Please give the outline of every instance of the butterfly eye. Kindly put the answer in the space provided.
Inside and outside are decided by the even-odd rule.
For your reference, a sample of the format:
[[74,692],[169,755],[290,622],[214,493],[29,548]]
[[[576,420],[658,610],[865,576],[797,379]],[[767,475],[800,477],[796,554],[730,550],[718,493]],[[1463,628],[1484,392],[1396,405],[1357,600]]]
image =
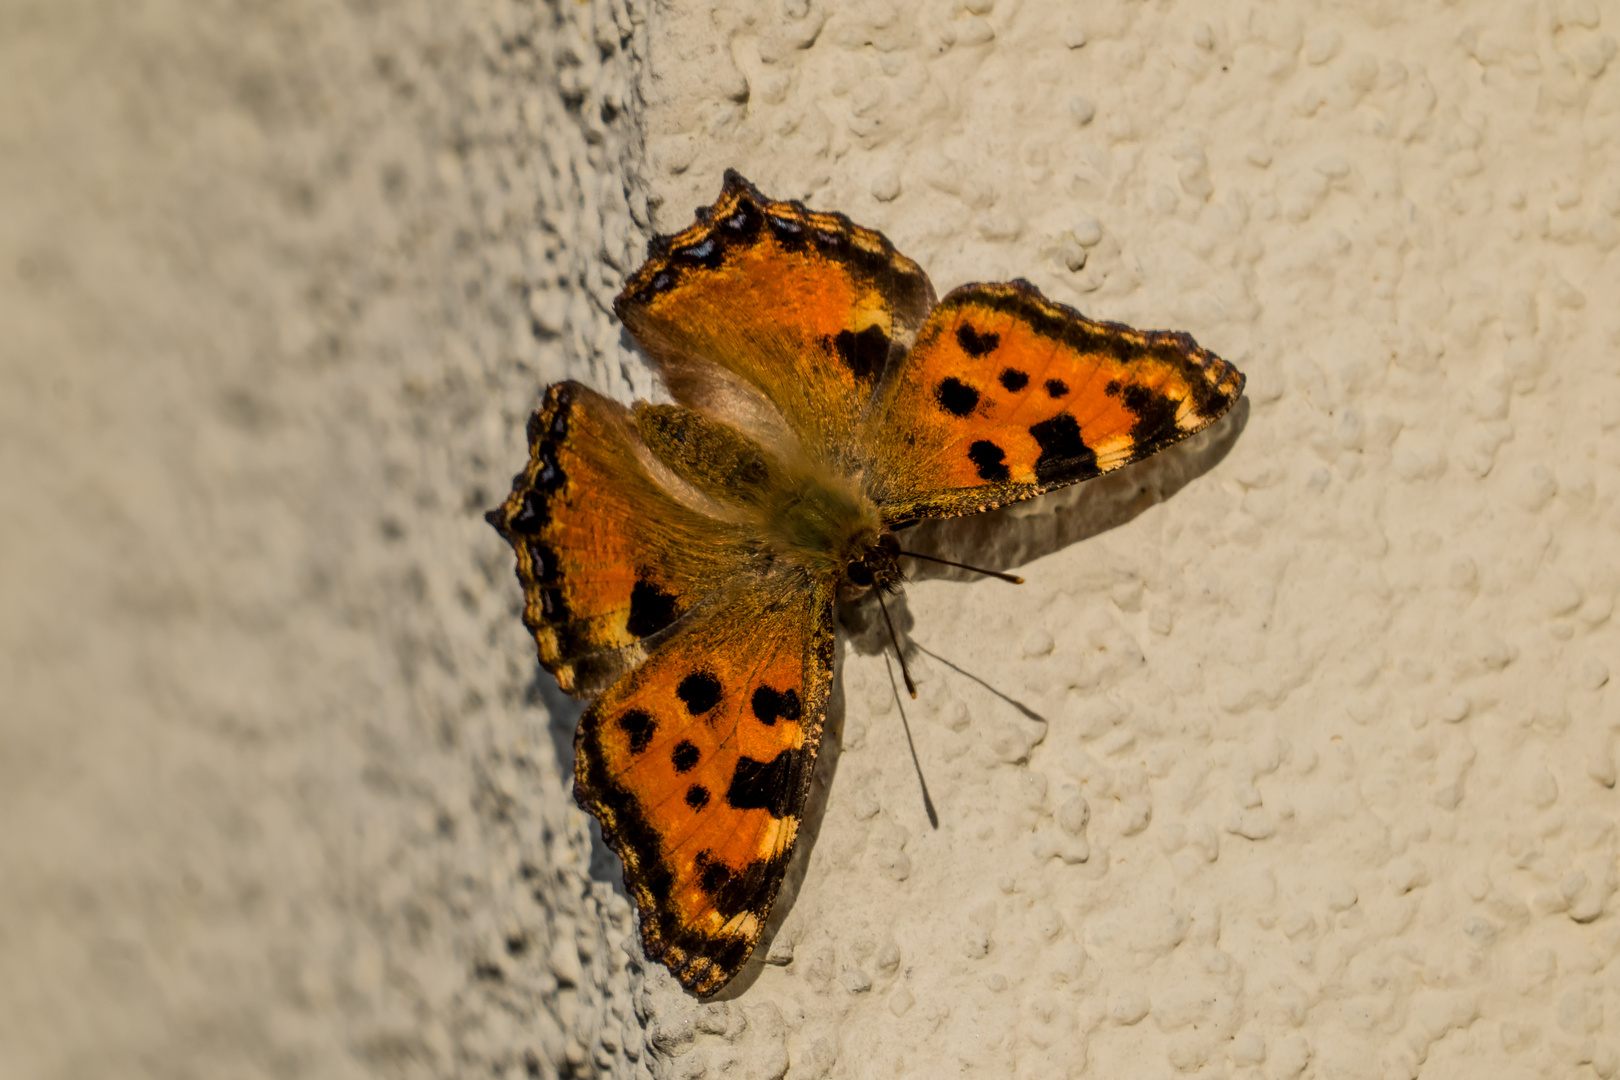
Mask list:
[[849,582],[860,587],[870,587],[875,580],[872,568],[863,560],[850,564],[846,572],[846,576]]

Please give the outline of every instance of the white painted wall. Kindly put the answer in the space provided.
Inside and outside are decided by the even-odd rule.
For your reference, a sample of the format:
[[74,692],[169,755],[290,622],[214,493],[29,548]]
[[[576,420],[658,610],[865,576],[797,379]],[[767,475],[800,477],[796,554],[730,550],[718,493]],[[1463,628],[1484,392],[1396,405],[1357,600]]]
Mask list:
[[[1620,306],[1620,103],[1613,6],[1576,0],[1539,4],[856,3],[332,5],[311,0],[275,10],[155,4],[109,28],[89,4],[14,5],[0,183],[8,342],[0,356],[7,509],[0,629],[15,702],[4,719],[0,966],[0,1051],[21,1075],[461,1075],[1311,1077],[1610,1077],[1617,1071],[1615,706]],[[504,551],[476,517],[522,460],[521,423],[545,382],[570,374],[627,396],[650,385],[606,307],[654,228],[680,228],[733,166],[764,188],[879,228],[946,288],[1021,275],[1093,317],[1187,330],[1249,374],[1247,415],[1158,460],[1011,514],[936,531],[937,542],[1023,567],[1027,586],[930,578],[907,592],[914,639],[1047,718],[1042,725],[943,663],[919,658],[922,701],[907,710],[942,824],[927,827],[881,654],[852,646],[842,656],[843,733],[817,837],[764,967],[726,1003],[698,1006],[638,956],[617,870],[566,795],[571,705],[535,673]]]
[[[818,840],[767,970],[735,1005],[785,1040],[794,1076],[934,1075],[1320,1077],[1612,1076],[1616,1011],[1614,690],[1620,339],[1620,151],[1613,12],[1596,5],[974,3],[813,5],[686,5],[652,41],[722,40],[718,59],[653,70],[646,139],[660,227],[676,228],[731,164],[763,186],[878,226],[946,287],[1018,275],[1095,317],[1187,330],[1248,372],[1251,410],[1228,456],[1166,501],[1085,542],[1060,541],[1129,515],[1130,498],[1196,461],[1153,463],[1064,499],[1054,526],[1037,505],[974,537],[1015,561],[1034,546],[1021,593],[993,582],[923,581],[908,591],[915,638],[1049,719],[1036,725],[960,674],[924,661],[922,705],[909,711],[942,826],[927,828],[881,657],[846,653],[844,743]],[[687,1052],[716,1066],[755,1043],[698,1036]]]

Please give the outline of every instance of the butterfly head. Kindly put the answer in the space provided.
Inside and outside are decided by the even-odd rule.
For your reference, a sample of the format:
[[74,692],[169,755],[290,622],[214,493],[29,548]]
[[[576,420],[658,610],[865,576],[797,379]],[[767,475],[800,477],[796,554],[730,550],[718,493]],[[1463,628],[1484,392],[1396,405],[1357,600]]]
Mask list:
[[846,565],[840,578],[838,593],[843,600],[856,599],[874,589],[887,593],[897,592],[902,580],[898,562],[899,542],[893,534],[885,531],[877,535],[867,547],[856,552],[854,557]]

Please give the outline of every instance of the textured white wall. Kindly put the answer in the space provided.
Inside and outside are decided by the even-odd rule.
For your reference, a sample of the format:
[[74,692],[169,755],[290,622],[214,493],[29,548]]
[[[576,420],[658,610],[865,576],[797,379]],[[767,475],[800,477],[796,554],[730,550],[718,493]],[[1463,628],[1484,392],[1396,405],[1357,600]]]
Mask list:
[[[846,651],[843,749],[802,886],[757,981],[735,999],[757,1036],[695,1035],[677,1071],[784,1042],[792,1075],[1234,1076],[1336,1078],[1613,1075],[1617,1066],[1615,725],[1614,689],[1620,343],[1620,88],[1613,11],[1592,3],[1506,4],[789,3],[678,4],[655,23],[645,125],[659,227],[680,227],[729,164],[763,186],[878,226],[946,287],[1019,274],[1092,316],[1188,331],[1249,373],[1251,409],[1227,457],[1159,505],[1132,504],[1138,491],[1180,484],[1218,455],[1207,445],[1003,519],[935,535],[965,551],[1028,561],[1022,591],[992,582],[922,581],[907,593],[916,640],[1047,718],[1036,724],[968,678],[924,659],[922,703],[909,711],[942,826],[928,829],[881,657]],[[674,1002],[656,971],[649,996]]]
[[[113,16],[90,2],[12,2],[4,15],[0,175],[3,442],[0,646],[8,705],[0,718],[0,1066],[19,1076],[831,1076],[1579,1077],[1617,1072],[1615,703],[1620,310],[1617,13],[1591,1],[1456,4],[772,3],[151,4]],[[842,752],[829,753],[818,828],[764,965],[725,1002],[698,1006],[638,956],[616,866],[568,797],[572,704],[535,672],[506,552],[478,518],[522,459],[521,423],[545,382],[571,375],[624,395],[649,385],[607,309],[650,229],[680,228],[730,165],[760,185],[882,229],[945,288],[1020,275],[1095,317],[1188,330],[1250,375],[1248,409],[1189,448],[1017,512],[934,530],[940,546],[1023,567],[1027,586],[930,578],[909,589],[904,618],[919,643],[1046,719],[1038,723],[969,677],[920,655],[921,703],[906,706],[942,825],[928,828],[881,656],[864,636],[842,656]]]

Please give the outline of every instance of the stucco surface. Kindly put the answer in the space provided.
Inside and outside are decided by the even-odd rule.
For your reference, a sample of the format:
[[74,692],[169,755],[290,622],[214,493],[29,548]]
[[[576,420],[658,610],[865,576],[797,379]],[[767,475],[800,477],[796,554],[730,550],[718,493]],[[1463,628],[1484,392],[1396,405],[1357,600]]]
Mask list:
[[[1620,536],[1620,92],[1613,8],[1587,0],[1531,4],[828,3],[150,4],[134,9],[14,0],[0,9],[0,317],[1,500],[0,715],[0,1071],[21,1076],[655,1076],[1610,1077],[1620,1070],[1613,607]],[[882,230],[945,289],[1020,275],[1093,317],[1188,331],[1249,374],[1248,403],[1192,444],[1072,492],[923,534],[941,550],[1022,570],[1026,586],[935,576],[913,583],[901,608],[922,698],[903,704],[940,822],[929,826],[880,641],[854,612],[809,834],[761,963],[721,1003],[697,1004],[639,956],[616,865],[568,795],[573,704],[535,667],[503,546],[479,519],[522,459],[522,422],[546,382],[570,375],[627,398],[651,383],[608,311],[650,232],[683,226],[726,169]]]

